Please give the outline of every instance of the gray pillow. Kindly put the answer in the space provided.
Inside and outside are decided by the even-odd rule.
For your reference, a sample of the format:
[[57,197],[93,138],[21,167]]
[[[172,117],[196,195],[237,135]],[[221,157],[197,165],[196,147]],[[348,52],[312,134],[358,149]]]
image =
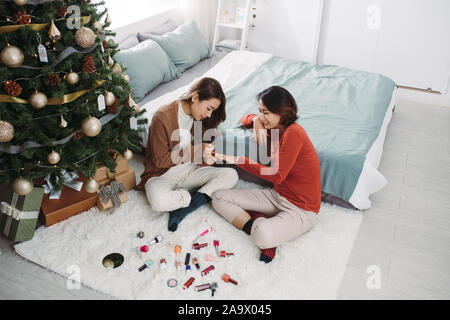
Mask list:
[[154,40],[147,40],[129,49],[118,52],[115,56],[116,60],[127,68],[126,72],[130,78],[130,84],[135,94],[138,103],[149,91],[150,91],[161,83],[167,82],[179,77],[181,74],[173,63],[170,58],[160,46]]
[[153,28],[149,31],[144,32],[140,32],[136,35],[140,43],[141,42],[150,39],[150,35],[162,35],[166,34],[166,33],[174,30],[178,27],[174,20],[170,19],[161,24]]
[[138,44],[139,44],[139,42],[137,36],[134,34],[127,37],[119,43],[118,48],[121,50],[125,50],[130,48]]
[[211,56],[211,52],[196,24],[194,20],[189,20],[174,30],[165,34],[162,36],[151,35],[150,38],[158,43],[164,50],[178,69],[182,72],[188,68],[194,65],[203,59]]

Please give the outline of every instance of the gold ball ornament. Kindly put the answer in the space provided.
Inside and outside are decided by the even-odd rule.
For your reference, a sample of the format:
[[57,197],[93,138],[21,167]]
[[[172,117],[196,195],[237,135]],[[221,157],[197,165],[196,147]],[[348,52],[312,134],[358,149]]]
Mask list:
[[47,103],[48,100],[46,95],[43,93],[36,91],[32,94],[30,98],[30,103],[33,107],[35,109],[41,109],[45,107]]
[[106,106],[110,106],[114,103],[116,98],[115,97],[113,93],[109,91],[106,91],[104,95],[105,99],[105,102]]
[[102,129],[102,125],[100,121],[97,118],[89,116],[88,118],[84,119],[81,126],[83,133],[87,136],[92,137],[96,136],[100,133]]
[[15,46],[9,44],[1,51],[0,56],[0,60],[7,66],[11,68],[16,68],[22,65],[22,64],[24,60],[24,55],[21,49]]
[[26,0],[14,0],[14,3],[19,6],[23,6],[27,4],[28,1]]
[[75,36],[75,40],[77,44],[84,48],[89,48],[93,46],[95,42],[96,36],[94,32],[90,29],[86,27],[82,27],[76,31]]
[[16,178],[13,183],[13,190],[16,194],[21,195],[25,195],[31,193],[31,192],[33,189],[33,185],[32,181],[29,180],[22,177],[18,177],[20,178]]
[[71,85],[75,85],[79,80],[79,75],[75,72],[70,72],[66,75],[65,79],[67,83]]
[[61,159],[60,154],[54,151],[54,150],[48,155],[47,159],[49,163],[53,165],[57,164],[60,160]]
[[123,153],[122,155],[125,160],[131,160],[133,157],[133,152],[127,148]]
[[120,65],[121,64],[115,63],[113,67],[112,66],[112,71],[117,74],[121,75],[122,73],[122,69]]
[[97,21],[96,20],[93,24],[93,26],[97,29],[99,33],[103,31],[103,27],[101,23]]
[[14,128],[12,124],[6,121],[4,121],[0,120],[0,143],[3,143],[8,142],[12,140],[14,136]]
[[89,193],[94,193],[98,191],[99,186],[98,182],[94,179],[91,178],[85,185],[85,190]]

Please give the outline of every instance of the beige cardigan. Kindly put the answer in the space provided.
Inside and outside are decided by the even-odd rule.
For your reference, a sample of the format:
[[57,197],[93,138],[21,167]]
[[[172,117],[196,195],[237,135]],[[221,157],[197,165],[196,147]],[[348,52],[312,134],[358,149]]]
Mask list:
[[[161,176],[172,167],[178,164],[189,162],[185,159],[178,163],[174,163],[171,156],[172,151],[179,143],[179,139],[171,142],[172,133],[179,128],[178,123],[178,102],[177,100],[159,108],[153,117],[149,129],[149,134],[144,163],[145,169],[141,177],[141,181],[134,189],[144,191],[146,182],[152,177]],[[205,165],[201,156],[206,145],[205,143],[191,147],[191,162],[195,162],[201,165]],[[181,149],[179,153],[181,159],[183,157],[183,153]],[[193,133],[193,126],[191,133]],[[195,154],[197,157],[193,158]]]

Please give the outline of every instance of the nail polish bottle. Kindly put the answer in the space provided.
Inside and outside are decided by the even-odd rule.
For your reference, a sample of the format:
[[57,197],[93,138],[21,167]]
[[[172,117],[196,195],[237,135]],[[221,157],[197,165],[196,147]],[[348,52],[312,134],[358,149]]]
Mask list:
[[138,269],[139,271],[140,272],[146,269],[147,268],[149,268],[153,263],[153,261],[152,260],[148,260],[146,261],[145,261],[144,265],[143,265]]
[[151,240],[149,244],[151,245],[161,242],[163,239],[161,235],[156,236],[152,241]]
[[201,275],[204,276],[208,274],[208,273],[214,269],[216,268],[212,265],[211,265],[205,269],[201,272]]
[[187,282],[183,285],[182,289],[184,290],[190,287],[194,281],[195,279],[196,278],[193,277],[189,278]]
[[166,269],[166,261],[164,258],[160,260],[160,270],[162,270]]
[[210,288],[210,283],[206,283],[208,284],[203,284],[195,287],[195,291],[199,292]]
[[199,262],[197,257],[194,257],[192,260],[194,265],[195,265],[198,271],[200,268]]

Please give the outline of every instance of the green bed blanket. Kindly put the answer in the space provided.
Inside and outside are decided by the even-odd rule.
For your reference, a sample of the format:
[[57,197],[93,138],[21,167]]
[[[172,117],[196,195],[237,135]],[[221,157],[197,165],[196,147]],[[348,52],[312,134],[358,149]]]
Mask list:
[[241,119],[245,114],[258,113],[256,95],[273,84],[287,88],[297,101],[299,118],[297,121],[306,131],[317,151],[320,160],[321,170],[322,191],[348,202],[356,186],[369,150],[379,133],[396,84],[390,79],[379,74],[354,70],[333,65],[324,65],[301,62],[273,56],[236,85],[225,93],[227,101],[226,109],[227,119],[218,127],[227,137],[216,140],[215,144],[227,154],[248,155],[253,142],[251,130],[242,129]]

